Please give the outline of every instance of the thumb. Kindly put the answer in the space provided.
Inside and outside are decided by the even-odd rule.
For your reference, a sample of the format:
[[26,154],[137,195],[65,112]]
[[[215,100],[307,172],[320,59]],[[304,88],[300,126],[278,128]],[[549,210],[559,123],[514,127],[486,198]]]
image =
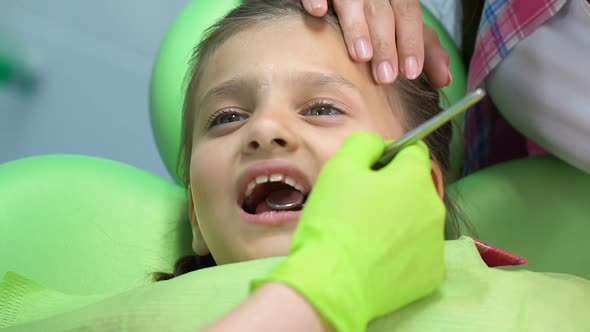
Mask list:
[[379,159],[383,152],[384,148],[384,143],[380,136],[374,133],[364,132],[355,132],[348,136],[346,140],[342,144],[339,149],[332,158],[341,162],[346,161],[361,166],[369,168]]

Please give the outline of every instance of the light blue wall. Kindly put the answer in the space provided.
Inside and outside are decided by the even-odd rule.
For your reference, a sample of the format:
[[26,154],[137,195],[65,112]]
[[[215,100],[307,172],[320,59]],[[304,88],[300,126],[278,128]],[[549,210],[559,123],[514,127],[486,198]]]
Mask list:
[[17,88],[0,85],[0,163],[32,155],[56,153],[73,153],[97,156],[124,162],[170,179],[158,154],[150,127],[148,108],[148,92],[150,73],[157,49],[168,27],[188,0],[106,0],[98,1],[76,0],[2,0],[0,6],[0,50],[16,55],[32,69],[38,81],[37,89],[28,96],[19,94]]

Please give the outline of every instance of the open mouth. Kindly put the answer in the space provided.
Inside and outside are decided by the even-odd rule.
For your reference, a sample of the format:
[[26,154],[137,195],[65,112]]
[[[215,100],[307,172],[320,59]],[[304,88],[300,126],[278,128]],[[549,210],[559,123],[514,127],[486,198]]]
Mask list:
[[242,204],[242,208],[246,213],[250,214],[277,213],[289,211],[300,211],[303,207],[308,195],[304,190],[302,186],[298,185],[292,178],[278,174],[274,174],[271,176],[260,176],[249,183],[246,191],[245,198]]

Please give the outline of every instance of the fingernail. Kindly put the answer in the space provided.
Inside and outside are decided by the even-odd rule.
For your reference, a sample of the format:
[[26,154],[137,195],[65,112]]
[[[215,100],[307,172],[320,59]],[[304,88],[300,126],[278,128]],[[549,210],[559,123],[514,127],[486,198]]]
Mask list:
[[451,85],[453,79],[451,71],[449,69],[448,76],[448,81],[447,86]]
[[314,9],[322,9],[325,1],[323,0],[311,0],[311,8]]
[[361,59],[369,59],[371,55],[370,53],[368,41],[364,38],[360,38],[356,39],[353,44],[354,44],[354,48],[356,56]]
[[407,78],[412,80],[418,77],[418,66],[416,58],[413,56],[411,56],[405,59],[404,68],[405,74]]
[[377,69],[377,73],[378,79],[380,83],[389,83],[393,82],[393,69],[389,62],[385,61],[379,64]]

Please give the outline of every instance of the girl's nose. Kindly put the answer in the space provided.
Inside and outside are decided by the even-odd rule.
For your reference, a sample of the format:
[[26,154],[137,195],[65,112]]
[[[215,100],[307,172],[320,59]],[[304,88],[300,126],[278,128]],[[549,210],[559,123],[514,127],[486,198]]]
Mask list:
[[294,128],[295,124],[291,114],[286,114],[286,112],[273,112],[275,113],[259,114],[250,120],[249,126],[248,135],[244,143],[244,152],[249,154],[266,152],[293,151],[297,149],[300,143],[299,137]]
[[[276,138],[271,139],[268,145],[269,146],[263,146],[262,148],[267,148],[265,149],[271,148],[275,146],[279,148],[285,148],[290,144],[285,139],[280,137],[276,137]],[[263,145],[266,141],[264,140],[251,140],[248,144],[248,148],[253,151],[257,150],[257,149],[261,148],[261,144],[260,142],[263,142]]]

